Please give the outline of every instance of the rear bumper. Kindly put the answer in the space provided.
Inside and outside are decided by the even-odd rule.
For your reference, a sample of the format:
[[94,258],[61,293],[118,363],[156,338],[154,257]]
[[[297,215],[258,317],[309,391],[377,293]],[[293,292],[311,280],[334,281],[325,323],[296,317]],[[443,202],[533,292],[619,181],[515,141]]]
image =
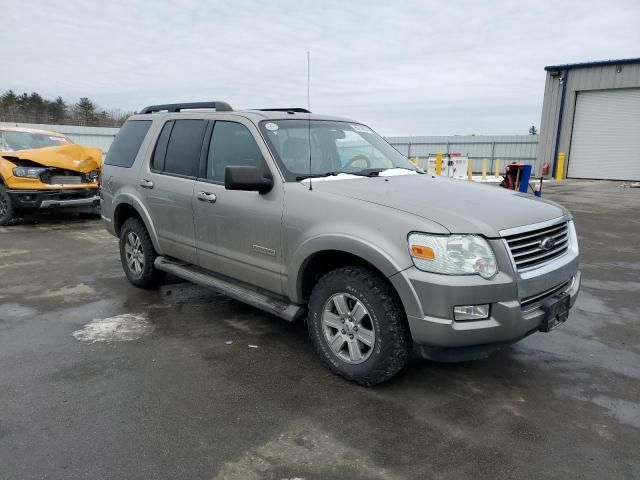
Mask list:
[[85,188],[81,189],[57,190],[9,190],[8,193],[15,208],[20,211],[56,208],[89,207],[97,207],[101,204],[97,189]]

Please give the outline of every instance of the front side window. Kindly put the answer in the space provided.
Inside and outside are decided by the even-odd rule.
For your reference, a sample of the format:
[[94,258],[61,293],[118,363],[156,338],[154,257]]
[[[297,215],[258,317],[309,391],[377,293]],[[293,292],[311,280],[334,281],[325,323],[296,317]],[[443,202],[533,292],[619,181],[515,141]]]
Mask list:
[[187,119],[167,122],[163,127],[157,143],[152,162],[153,169],[176,175],[189,176],[196,176],[198,171],[200,158],[204,136],[207,126],[207,120],[196,120]]
[[320,176],[329,174],[346,173],[361,175],[376,173],[387,169],[400,168],[415,171],[416,169],[407,159],[373,131],[364,125],[338,121],[300,120],[269,120],[261,122],[260,127],[278,161],[287,181],[295,181],[310,176]]
[[207,164],[207,179],[218,182],[224,182],[225,170],[226,166],[251,166],[260,167],[263,163],[263,157],[257,144],[252,134],[244,125],[235,122],[221,121],[216,121],[210,143]]

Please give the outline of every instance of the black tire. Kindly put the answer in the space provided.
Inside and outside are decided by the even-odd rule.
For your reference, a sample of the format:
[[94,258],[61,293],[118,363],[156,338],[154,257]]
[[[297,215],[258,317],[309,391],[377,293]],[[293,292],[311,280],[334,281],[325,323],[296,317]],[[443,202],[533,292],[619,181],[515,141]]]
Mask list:
[[[365,386],[372,386],[388,380],[406,366],[413,345],[405,315],[398,295],[380,273],[362,267],[350,266],[334,270],[324,275],[317,283],[313,289],[309,303],[309,314],[307,322],[309,334],[316,350],[333,372],[347,379]],[[334,300],[342,296],[355,305],[358,301],[367,309],[367,314],[362,321],[368,323],[367,328],[371,327],[375,333],[371,348],[362,343],[358,343],[358,349],[363,347],[368,350],[363,356],[368,355],[361,363],[351,363],[354,358],[346,359],[339,355],[351,356],[349,340],[345,340],[348,352],[335,353],[329,343],[329,337],[333,332],[333,327],[323,324],[323,314],[326,306],[332,309]],[[351,322],[351,330],[345,331],[359,335]],[[331,338],[336,338],[338,344],[342,339],[337,339],[338,329],[335,329],[335,335]],[[352,342],[354,337],[349,335]]]
[[[164,272],[157,270],[154,266],[154,262],[157,256],[148,232],[145,226],[141,220],[135,217],[131,217],[125,221],[120,231],[120,253],[122,266],[128,280],[134,285],[141,288],[150,289],[156,287],[161,283],[165,276]],[[127,244],[130,234],[139,240],[139,249],[136,249],[136,258],[143,261],[134,262],[132,266],[129,266]],[[140,265],[139,270],[134,267]]]
[[6,226],[13,220],[15,212],[11,199],[9,195],[5,186],[0,182],[0,226]]

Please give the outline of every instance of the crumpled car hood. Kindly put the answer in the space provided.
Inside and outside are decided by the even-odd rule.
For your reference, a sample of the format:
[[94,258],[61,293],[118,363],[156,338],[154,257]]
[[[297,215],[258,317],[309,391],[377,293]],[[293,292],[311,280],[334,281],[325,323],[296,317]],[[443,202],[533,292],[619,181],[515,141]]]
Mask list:
[[92,171],[101,169],[102,165],[102,151],[98,148],[88,147],[74,144],[60,146],[5,152],[0,152],[0,155],[7,160],[11,161],[15,159],[28,160],[39,164],[45,167],[52,167],[71,170],[83,173],[88,173]]

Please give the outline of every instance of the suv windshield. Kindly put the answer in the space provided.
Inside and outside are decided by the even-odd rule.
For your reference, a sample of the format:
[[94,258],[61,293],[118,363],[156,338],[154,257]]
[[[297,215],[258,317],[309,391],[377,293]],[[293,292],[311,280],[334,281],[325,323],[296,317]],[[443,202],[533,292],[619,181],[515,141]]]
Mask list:
[[13,151],[66,145],[72,143],[70,139],[64,136],[56,136],[43,133],[38,133],[25,131],[7,130],[0,129],[0,151]]
[[[268,120],[260,123],[260,128],[277,160],[287,181],[294,181],[311,176],[321,176],[348,173],[362,175],[376,174],[381,171],[393,168],[401,168],[415,171],[416,169],[407,159],[368,127],[360,124],[339,121],[301,120]],[[309,163],[309,144],[311,144],[311,167]]]

